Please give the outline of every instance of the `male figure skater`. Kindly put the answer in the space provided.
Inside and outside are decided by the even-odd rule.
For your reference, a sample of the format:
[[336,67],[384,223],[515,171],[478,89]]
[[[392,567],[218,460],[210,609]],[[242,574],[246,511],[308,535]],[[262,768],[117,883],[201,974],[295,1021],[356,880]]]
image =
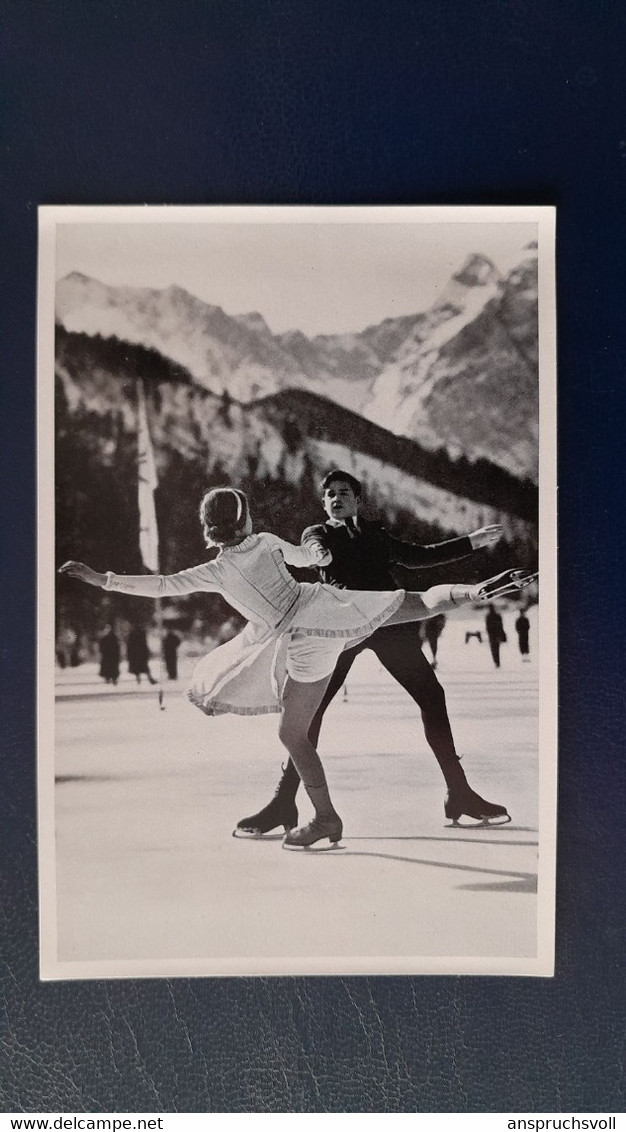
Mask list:
[[[360,514],[362,484],[348,472],[334,469],[322,481],[322,503],[327,516],[326,521],[305,530],[301,540],[304,545],[311,541],[320,544],[333,555],[330,563],[318,569],[320,581],[345,589],[386,591],[399,588],[389,569],[395,564],[411,568],[432,566],[460,559],[475,550],[492,545],[501,537],[502,529],[499,525],[486,526],[467,536],[428,546],[413,545],[392,537],[379,522],[364,519]],[[340,656],[324,696],[309,728],[309,739],[316,747],[325,710],[343,684],[356,657],[365,647],[373,650],[383,665],[419,706],[426,738],[442,770],[448,789],[444,807],[446,816],[456,823],[463,814],[479,821],[510,820],[505,806],[488,802],[470,788],[456,752],[446,707],[444,692],[421,648],[419,623],[407,623],[380,628],[364,641],[344,650]],[[287,830],[297,825],[298,813],[295,800],[300,780],[293,762],[289,758],[271,802],[257,813],[238,821],[235,833],[265,834],[282,825]]]

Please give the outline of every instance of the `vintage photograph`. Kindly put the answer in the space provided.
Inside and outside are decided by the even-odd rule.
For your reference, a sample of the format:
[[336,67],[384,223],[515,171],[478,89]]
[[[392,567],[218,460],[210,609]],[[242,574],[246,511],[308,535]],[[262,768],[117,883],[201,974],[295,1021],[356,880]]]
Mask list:
[[40,208],[38,327],[39,590],[39,839],[42,979],[250,975],[553,974],[556,814],[556,485],[555,212],[549,207],[49,207]]

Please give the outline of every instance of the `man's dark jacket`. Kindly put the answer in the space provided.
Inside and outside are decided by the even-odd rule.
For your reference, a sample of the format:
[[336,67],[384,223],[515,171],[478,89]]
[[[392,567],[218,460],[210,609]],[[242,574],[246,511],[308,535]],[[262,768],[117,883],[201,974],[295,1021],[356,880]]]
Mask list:
[[399,588],[390,571],[393,564],[412,568],[429,567],[463,558],[473,550],[469,537],[462,537],[427,546],[414,545],[392,537],[379,522],[358,517],[338,524],[329,521],[309,527],[303,533],[301,540],[303,544],[310,540],[318,541],[332,553],[332,561],[326,566],[317,569],[320,580],[336,587],[371,591],[394,590]]

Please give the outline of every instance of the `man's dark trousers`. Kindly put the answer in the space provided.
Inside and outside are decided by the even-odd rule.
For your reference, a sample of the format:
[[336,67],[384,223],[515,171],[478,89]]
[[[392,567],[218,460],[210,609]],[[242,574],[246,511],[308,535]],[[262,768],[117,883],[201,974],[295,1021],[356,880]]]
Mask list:
[[378,629],[369,638],[342,652],[332,675],[327,690],[309,728],[309,739],[317,747],[323,717],[326,709],[343,684],[357,656],[366,649],[371,649],[391,676],[405,689],[420,709],[426,738],[450,787],[458,781],[459,766],[446,707],[444,692],[421,648],[419,625],[415,623],[404,623]]

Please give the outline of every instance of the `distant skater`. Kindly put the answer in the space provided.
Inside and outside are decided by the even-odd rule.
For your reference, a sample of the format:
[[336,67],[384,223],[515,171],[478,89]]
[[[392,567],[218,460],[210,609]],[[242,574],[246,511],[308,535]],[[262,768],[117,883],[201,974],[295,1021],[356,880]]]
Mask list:
[[530,623],[526,615],[525,610],[522,610],[515,622],[515,627],[517,634],[520,654],[521,654],[524,662],[530,662],[529,651],[529,639]]
[[129,673],[135,675],[137,683],[141,683],[141,676],[145,673],[150,684],[157,684],[150,671],[149,662],[150,655],[147,642],[146,631],[137,625],[130,631],[126,645],[128,669]]
[[432,668],[435,669],[437,665],[438,642],[446,623],[445,615],[441,614],[424,622],[424,636],[429,645],[432,656]]
[[175,681],[178,677],[178,650],[180,643],[180,637],[170,629],[163,640],[163,652],[168,679]]
[[322,762],[307,733],[343,647],[364,638],[380,625],[421,620],[464,604],[523,589],[527,582],[521,571],[510,570],[479,584],[439,585],[423,593],[342,591],[323,583],[296,582],[285,564],[301,567],[331,562],[331,554],[313,539],[298,548],[270,533],[254,534],[248,502],[244,493],[229,487],[209,490],[201,501],[200,516],[207,545],[220,551],[213,560],[171,576],[129,576],[98,572],[77,561],[66,562],[61,571],[103,589],[152,598],[182,595],[200,591],[222,594],[249,623],[240,634],[205,657],[195,670],[188,698],[208,716],[231,711],[238,714],[280,713],[279,736],[294,763],[316,813],[308,825],[286,831],[284,846],[305,848],[327,837],[333,846],[342,838],[343,826],[331,800]]
[[485,620],[486,630],[489,642],[491,653],[495,667],[500,669],[500,648],[503,643],[506,643],[507,639],[504,629],[502,618],[493,605],[490,604]]
[[113,626],[109,625],[106,632],[100,641],[100,654],[101,658],[100,671],[100,676],[106,681],[104,683],[116,685],[118,681],[120,670],[120,645]]

